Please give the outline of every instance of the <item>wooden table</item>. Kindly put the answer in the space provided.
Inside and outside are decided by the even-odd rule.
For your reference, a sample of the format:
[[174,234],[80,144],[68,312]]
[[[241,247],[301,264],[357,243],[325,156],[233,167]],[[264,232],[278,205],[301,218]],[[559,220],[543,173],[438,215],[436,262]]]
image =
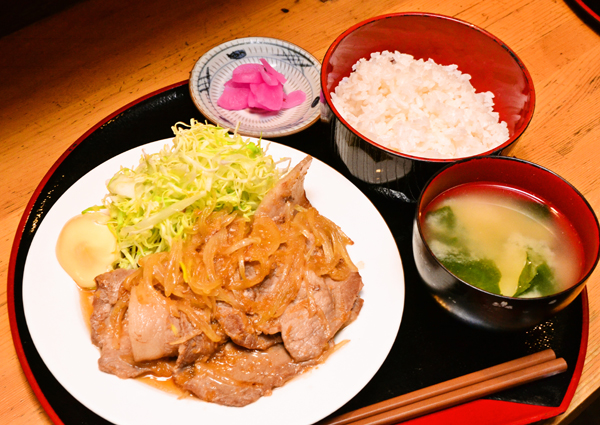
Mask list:
[[[51,423],[30,388],[19,363],[11,337],[7,309],[7,273],[11,247],[19,221],[27,203],[38,183],[56,160],[78,137],[114,111],[142,96],[176,82],[187,80],[193,64],[207,50],[232,38],[250,36],[269,36],[287,40],[303,47],[321,60],[335,37],[352,25],[372,16],[403,11],[421,11],[439,13],[468,21],[489,31],[511,46],[528,67],[535,84],[537,103],[532,123],[510,153],[550,168],[566,178],[584,194],[596,211],[600,211],[600,63],[600,35],[575,12],[576,8],[561,0],[451,0],[444,2],[428,0],[248,0],[194,1],[152,0],[87,0],[71,8],[0,39],[0,178],[1,184],[0,230],[0,423],[23,424]],[[589,343],[583,376],[567,413],[545,423],[568,423],[590,401],[590,397],[600,386],[600,275],[597,271],[588,283],[590,318]]]

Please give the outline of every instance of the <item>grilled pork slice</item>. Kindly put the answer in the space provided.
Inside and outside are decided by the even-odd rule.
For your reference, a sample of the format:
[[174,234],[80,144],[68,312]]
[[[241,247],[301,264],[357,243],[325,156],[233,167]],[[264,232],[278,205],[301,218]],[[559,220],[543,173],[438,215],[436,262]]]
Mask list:
[[245,348],[252,349],[257,349],[264,350],[282,341],[279,335],[268,335],[256,330],[251,321],[244,312],[238,310],[226,303],[222,302],[217,302],[217,320],[224,331],[231,339],[235,343]]
[[[177,357],[175,367],[180,368],[193,363],[199,359],[205,359],[218,349],[219,343],[211,341],[206,335],[195,330],[183,312],[176,318],[170,311],[166,297],[154,289],[145,289],[141,292],[138,287],[133,287],[130,293],[121,289],[122,283],[134,271],[123,269],[118,269],[101,275],[96,278],[97,288],[94,298],[91,318],[92,342],[100,348],[99,369],[123,378],[136,377],[153,371],[150,361],[168,357]],[[120,314],[124,315],[121,328],[116,329],[110,315],[116,315],[114,309],[119,299],[125,304]]]
[[363,285],[361,277],[358,273],[352,273],[349,278],[343,281],[336,281],[327,277],[320,277],[313,272],[306,271],[302,286],[296,298],[286,309],[280,318],[281,334],[286,349],[296,361],[304,361],[318,357],[329,347],[332,339],[339,330],[357,316],[362,305],[362,300],[358,295]]
[[[178,355],[175,367],[179,369],[195,362],[205,360],[216,351],[221,344],[220,342],[214,342],[203,333],[198,331],[189,321],[185,313],[181,313],[180,322],[181,331],[183,336],[178,345]],[[195,335],[188,339],[186,335]],[[224,338],[224,335],[218,335]]]
[[[362,306],[363,301],[358,295],[363,285],[360,273],[352,273],[349,278],[343,281],[335,281],[328,277],[321,277],[306,269],[302,285],[296,298],[277,320],[272,320],[261,328],[263,332],[269,334],[280,332],[286,349],[296,361],[304,361],[318,357],[330,346],[331,340],[342,327],[356,318]],[[268,192],[257,210],[257,216],[266,215],[278,223],[283,223],[295,216],[295,206],[310,207],[310,203],[306,196],[304,186],[305,177],[312,161],[312,157],[307,157],[298,164]],[[268,299],[277,288],[280,278],[275,270],[264,282],[252,289],[254,299]]]
[[111,321],[111,313],[119,299],[122,283],[133,271],[124,269],[117,270],[99,275],[96,279],[97,288],[93,299],[93,310],[90,320],[92,342],[101,349],[101,354],[98,362],[100,371],[113,374],[121,378],[132,378],[147,373],[148,369],[135,363],[128,331],[128,323],[124,320],[122,329],[116,330],[112,327],[115,321]]
[[312,157],[307,156],[281,179],[264,197],[256,211],[256,216],[267,216],[277,223],[282,223],[286,221],[293,215],[295,206],[299,205],[307,208],[311,206],[305,194],[304,183],[306,175],[312,161]]
[[[244,295],[248,298],[262,305],[269,304],[278,297],[278,287],[281,283],[281,278],[278,274],[276,269],[259,284],[244,291]],[[272,335],[280,333],[281,329],[279,321],[279,317],[276,317],[259,326],[259,331],[265,334]]]
[[174,343],[182,333],[178,318],[171,315],[167,298],[153,288],[139,288],[135,285],[131,290],[128,308],[129,334],[134,359],[138,362],[159,359],[165,357],[171,357],[177,355],[178,348]]
[[307,362],[295,362],[281,344],[274,345],[264,351],[244,349],[232,343],[228,343],[206,362],[199,362],[176,375],[176,383],[183,388],[203,400],[229,406],[241,407],[250,404],[263,396],[270,395],[273,389],[281,386],[291,379],[305,370],[319,363],[321,359]]

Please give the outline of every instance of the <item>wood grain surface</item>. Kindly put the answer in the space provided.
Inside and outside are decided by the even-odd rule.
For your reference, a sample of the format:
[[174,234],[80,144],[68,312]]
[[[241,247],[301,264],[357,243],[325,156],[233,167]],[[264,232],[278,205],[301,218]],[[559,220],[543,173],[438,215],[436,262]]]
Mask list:
[[[11,337],[7,308],[7,272],[12,244],[19,221],[34,190],[45,174],[64,151],[97,122],[135,99],[171,84],[186,80],[196,60],[210,48],[236,37],[265,36],[283,39],[303,47],[321,60],[332,41],[348,27],[370,17],[393,12],[416,11],[439,13],[468,21],[491,32],[511,47],[525,63],[534,81],[537,99],[533,121],[509,154],[541,164],[562,175],[583,193],[596,211],[600,211],[600,38],[597,24],[578,12],[576,5],[560,0],[377,0],[219,0],[174,1],[170,0],[86,0],[0,39],[0,310],[0,424],[47,424],[51,422],[32,392],[19,363]],[[544,424],[567,424],[590,401],[590,397],[600,386],[600,276],[597,271],[589,281],[590,327],[588,351],[582,378],[568,412]]]

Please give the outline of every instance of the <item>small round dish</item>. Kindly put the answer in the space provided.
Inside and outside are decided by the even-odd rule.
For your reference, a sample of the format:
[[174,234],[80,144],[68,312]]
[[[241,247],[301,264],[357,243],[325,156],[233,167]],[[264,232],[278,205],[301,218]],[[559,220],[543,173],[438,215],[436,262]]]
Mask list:
[[[237,133],[247,136],[271,138],[289,135],[307,128],[319,119],[320,111],[320,62],[308,52],[293,44],[279,39],[259,37],[249,37],[228,41],[208,51],[196,63],[192,70],[190,78],[190,93],[195,104],[203,115],[214,124],[233,130],[237,128]],[[240,65],[250,63],[260,63],[261,58],[266,59],[270,65],[285,76],[287,80],[283,88],[286,93],[301,89],[306,95],[306,99],[302,104],[295,107],[274,112],[247,109],[241,110],[227,110],[217,105],[217,101],[223,92],[225,83],[232,77],[233,70]]]

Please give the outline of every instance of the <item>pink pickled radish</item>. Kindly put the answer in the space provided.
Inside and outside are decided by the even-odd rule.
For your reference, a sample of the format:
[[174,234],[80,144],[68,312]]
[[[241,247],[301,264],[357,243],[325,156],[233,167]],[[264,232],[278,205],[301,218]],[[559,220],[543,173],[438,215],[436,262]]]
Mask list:
[[249,85],[246,83],[239,83],[232,80],[228,80],[224,85],[226,87],[240,88],[244,88],[249,89]]
[[248,96],[248,107],[251,108],[260,108],[264,109],[261,105],[256,102],[256,99],[254,95],[251,91],[249,91]]
[[260,70],[265,68],[259,64],[249,63],[251,64],[244,64],[239,66],[234,69],[232,77],[232,81],[240,83],[254,83],[258,84],[264,82],[260,74]]
[[238,88],[226,86],[223,93],[219,98],[217,102],[218,106],[230,110],[239,110],[244,109],[248,107],[248,96],[250,92],[250,88]]
[[280,83],[277,78],[269,73],[268,73],[264,68],[260,70],[260,74],[263,80],[263,82],[271,86],[275,86],[280,84]]
[[260,59],[261,64],[249,63],[240,65],[233,70],[232,78],[224,84],[224,91],[217,101],[217,105],[228,110],[239,110],[249,108],[254,110],[259,109],[276,112],[285,109],[290,109],[303,103],[306,99],[306,94],[299,89],[286,95],[283,86],[287,81],[284,75],[275,70],[265,59]]
[[260,60],[264,67],[267,73],[273,75],[282,85],[286,83],[286,79],[284,75],[275,70],[266,60],[261,58]]
[[281,85],[271,86],[265,83],[259,84],[250,84],[250,89],[255,97],[256,102],[263,106],[266,109],[274,111],[277,111],[281,109],[283,101],[283,86]]
[[303,103],[306,99],[306,94],[301,90],[296,90],[284,96],[282,104],[282,109],[289,109],[299,105]]

